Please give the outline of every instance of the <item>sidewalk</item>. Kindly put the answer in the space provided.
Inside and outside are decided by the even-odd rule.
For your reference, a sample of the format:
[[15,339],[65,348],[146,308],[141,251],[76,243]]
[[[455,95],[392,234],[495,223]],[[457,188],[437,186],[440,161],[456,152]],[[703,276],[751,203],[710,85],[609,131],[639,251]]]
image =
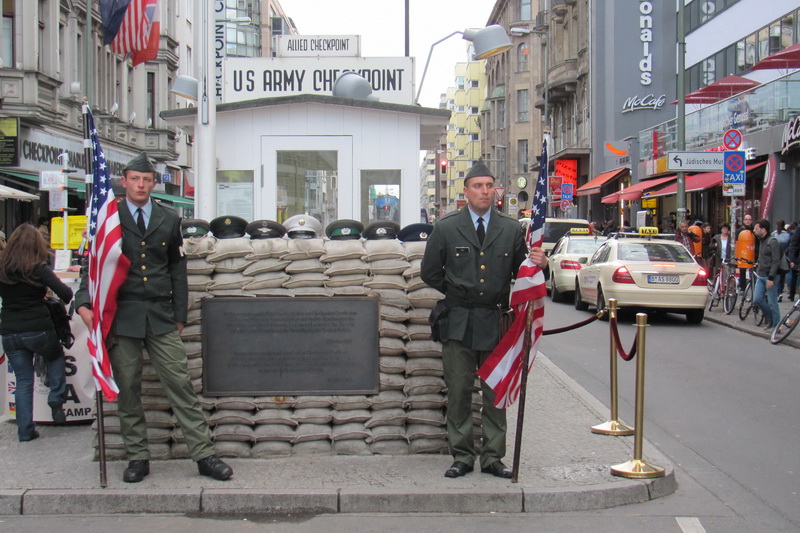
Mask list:
[[[607,420],[609,411],[540,353],[529,381],[519,483],[515,484],[477,471],[457,480],[442,476],[452,459],[446,455],[388,456],[295,456],[270,459],[229,459],[235,473],[232,479],[222,483],[198,475],[195,464],[187,460],[151,461],[151,474],[140,484],[125,484],[120,479],[127,462],[108,462],[108,488],[100,489],[98,463],[92,460],[94,435],[87,424],[57,427],[39,425],[41,438],[27,443],[17,443],[16,424],[0,416],[0,515],[159,513],[375,513],[439,512],[460,513],[570,511],[605,508],[641,502],[671,494],[677,488],[672,464],[645,440],[643,448],[646,460],[666,469],[666,477],[638,481],[612,476],[609,467],[632,459],[634,437],[611,437],[592,434],[589,427]],[[509,430],[507,464],[511,467],[516,423],[516,407],[508,411]]]
[[[737,300],[736,307],[730,315],[725,315],[722,309],[721,303],[710,311],[706,305],[705,319],[711,322],[742,331],[749,334],[764,338],[766,344],[772,346],[769,340],[771,335],[771,331],[764,330],[763,326],[756,326],[752,313],[743,322],[739,317],[738,311],[741,300],[741,296]],[[785,340],[776,346],[790,346],[794,348],[800,348],[800,328],[798,328]],[[783,301],[779,303],[780,314],[781,318],[793,307],[795,301],[790,301],[784,294]]]

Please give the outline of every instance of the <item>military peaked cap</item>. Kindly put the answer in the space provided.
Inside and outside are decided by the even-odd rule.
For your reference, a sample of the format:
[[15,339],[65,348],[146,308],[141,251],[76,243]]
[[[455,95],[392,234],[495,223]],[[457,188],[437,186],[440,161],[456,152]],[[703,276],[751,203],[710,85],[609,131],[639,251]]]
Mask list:
[[210,222],[210,230],[217,239],[224,239],[242,237],[245,235],[245,229],[248,224],[245,219],[235,216],[221,216],[214,219]]
[[298,214],[287,219],[284,223],[289,238],[295,238],[306,239],[321,236],[323,230],[322,225],[317,218],[311,215],[303,214]]
[[325,232],[328,237],[333,240],[352,240],[359,239],[364,229],[364,227],[362,223],[358,221],[349,219],[341,219],[333,222],[326,227]]
[[374,222],[367,227],[364,232],[364,237],[369,240],[392,239],[397,238],[398,233],[400,230],[400,226],[392,221],[384,220]]
[[251,239],[261,239],[278,238],[283,237],[286,233],[285,227],[277,222],[270,220],[258,220],[247,225],[246,232],[250,235]]
[[155,167],[148,157],[146,152],[144,151],[129,161],[123,170],[124,171],[150,172],[155,173],[157,172]]
[[495,178],[483,161],[480,157],[477,162],[468,170],[464,180],[465,185],[470,178],[477,177],[490,177],[493,179]]
[[419,241],[426,241],[433,230],[433,225],[425,223],[416,223],[405,226],[398,234],[397,239],[404,242]]
[[210,226],[207,221],[200,219],[186,219],[181,222],[182,237],[187,238],[206,235],[210,230]]

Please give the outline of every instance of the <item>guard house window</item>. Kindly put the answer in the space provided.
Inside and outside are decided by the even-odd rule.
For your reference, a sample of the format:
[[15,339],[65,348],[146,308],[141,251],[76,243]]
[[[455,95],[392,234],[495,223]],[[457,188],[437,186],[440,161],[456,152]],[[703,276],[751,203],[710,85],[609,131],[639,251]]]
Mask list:
[[277,162],[277,221],[281,223],[291,216],[298,214],[307,214],[315,217],[321,222],[323,227],[338,219],[337,207],[338,203],[338,151],[280,151],[276,152]]
[[529,94],[527,89],[517,90],[518,122],[528,122],[528,111],[529,101],[528,94]]
[[527,72],[529,69],[529,46],[525,43],[521,43],[517,48],[517,72]]
[[362,169],[361,174],[361,221],[366,225],[381,220],[390,220],[400,224],[401,202],[401,171],[397,169]]

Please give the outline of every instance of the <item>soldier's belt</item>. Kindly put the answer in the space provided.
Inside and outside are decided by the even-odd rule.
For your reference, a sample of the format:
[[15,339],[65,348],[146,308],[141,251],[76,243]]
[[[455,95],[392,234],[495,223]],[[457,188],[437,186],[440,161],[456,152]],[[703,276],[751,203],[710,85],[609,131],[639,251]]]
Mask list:
[[117,301],[136,301],[159,302],[171,302],[173,298],[169,297],[156,297],[148,298],[134,297],[118,296]]

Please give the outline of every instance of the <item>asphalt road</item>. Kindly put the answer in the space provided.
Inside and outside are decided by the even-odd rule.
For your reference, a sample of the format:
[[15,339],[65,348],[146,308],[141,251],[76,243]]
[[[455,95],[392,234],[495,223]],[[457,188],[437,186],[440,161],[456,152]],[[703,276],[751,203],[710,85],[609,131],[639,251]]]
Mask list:
[[[639,512],[662,512],[668,507],[677,516],[697,516],[707,531],[796,531],[800,529],[800,386],[800,350],[783,345],[773,346],[764,339],[705,321],[702,325],[688,325],[682,315],[664,314],[650,316],[646,332],[645,438],[675,463],[679,491],[655,505],[636,506]],[[577,331],[544,337],[540,349],[557,365],[608,407],[609,403],[609,324],[598,321]],[[620,418],[632,424],[634,419],[636,363],[619,360]],[[589,313],[576,311],[571,304],[549,304],[546,309],[545,329],[573,323],[587,317]],[[635,334],[634,315],[622,314],[619,326],[625,349],[629,349]]]

